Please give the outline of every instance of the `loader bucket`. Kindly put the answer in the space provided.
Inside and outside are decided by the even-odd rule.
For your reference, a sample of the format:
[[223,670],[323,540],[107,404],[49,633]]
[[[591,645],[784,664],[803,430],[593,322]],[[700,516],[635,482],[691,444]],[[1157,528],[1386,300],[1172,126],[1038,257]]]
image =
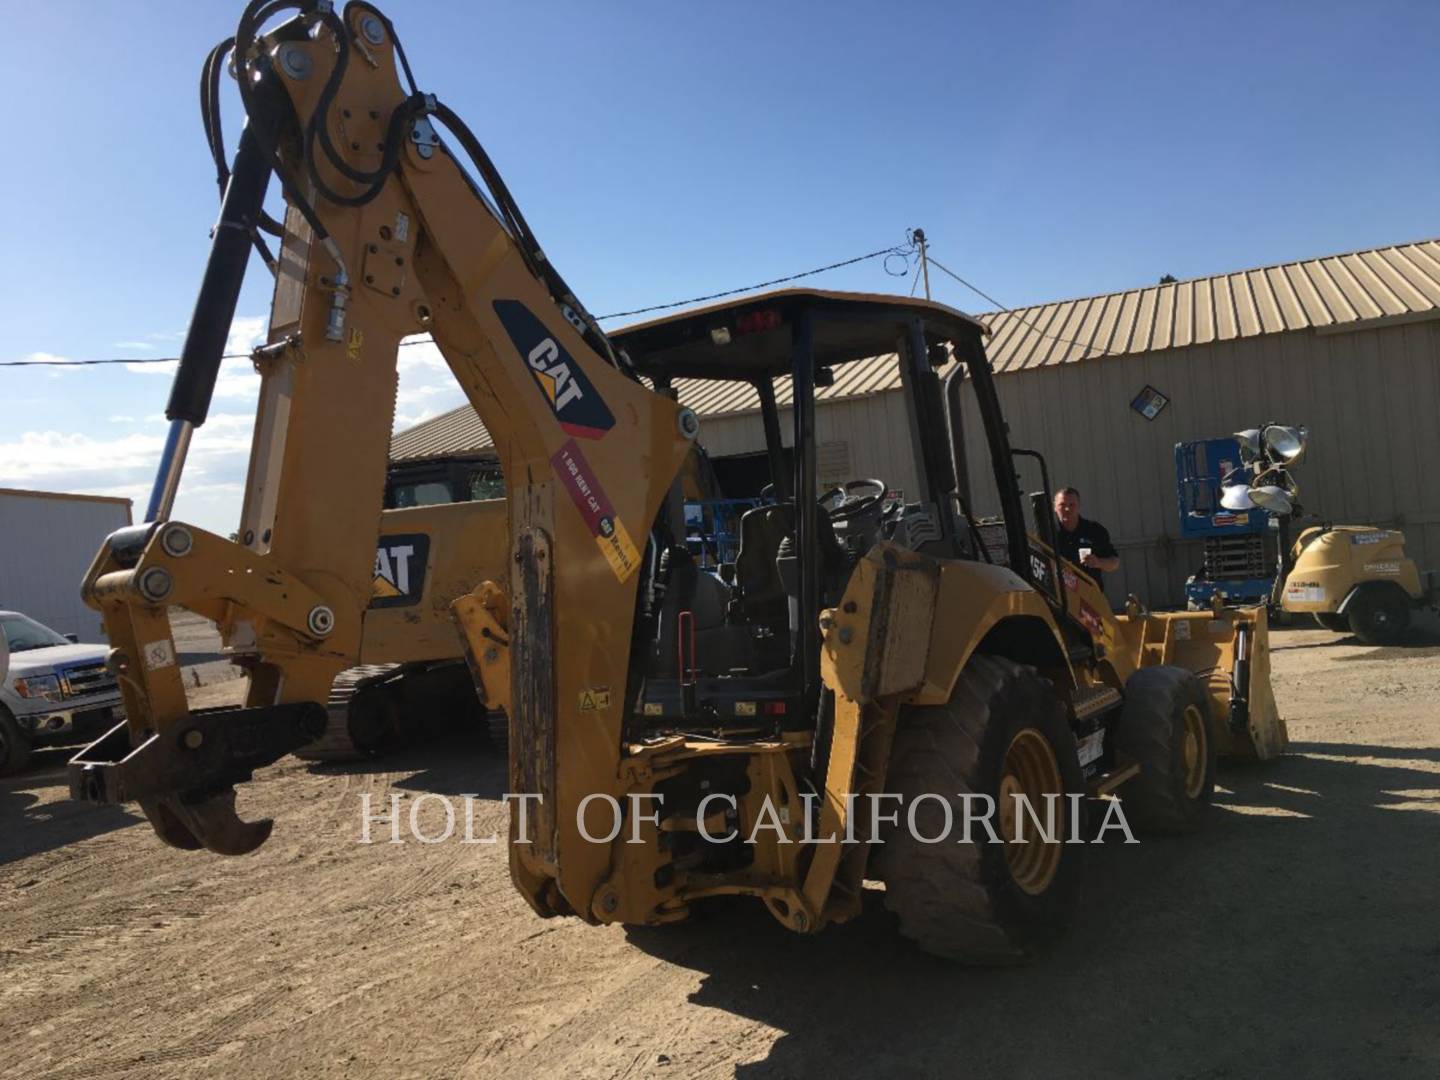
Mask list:
[[1283,754],[1289,745],[1287,727],[1277,710],[1270,682],[1268,626],[1265,608],[1258,606],[1211,611],[1158,613],[1144,616],[1146,624],[1139,665],[1176,665],[1194,671],[1205,684],[1209,697],[1211,728],[1222,756],[1265,761]]

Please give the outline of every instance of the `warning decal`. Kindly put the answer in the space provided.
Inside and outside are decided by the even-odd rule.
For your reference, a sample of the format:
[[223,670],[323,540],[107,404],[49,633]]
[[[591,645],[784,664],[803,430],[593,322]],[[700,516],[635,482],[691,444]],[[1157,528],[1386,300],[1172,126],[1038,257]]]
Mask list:
[[611,702],[610,690],[608,686],[586,688],[579,693],[579,711],[602,711],[610,708]]
[[551,458],[552,467],[563,485],[570,494],[617,579],[623,582],[638,568],[640,556],[629,534],[618,517],[575,440],[566,441]]

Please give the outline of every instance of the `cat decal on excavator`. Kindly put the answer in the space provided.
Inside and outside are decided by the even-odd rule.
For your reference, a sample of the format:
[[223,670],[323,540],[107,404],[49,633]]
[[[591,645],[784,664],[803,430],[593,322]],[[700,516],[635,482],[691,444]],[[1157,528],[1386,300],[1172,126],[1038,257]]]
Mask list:
[[492,306],[510,338],[564,430],[574,437],[595,440],[603,437],[614,425],[614,416],[580,366],[549,332],[542,321],[521,302],[513,300],[495,300]]

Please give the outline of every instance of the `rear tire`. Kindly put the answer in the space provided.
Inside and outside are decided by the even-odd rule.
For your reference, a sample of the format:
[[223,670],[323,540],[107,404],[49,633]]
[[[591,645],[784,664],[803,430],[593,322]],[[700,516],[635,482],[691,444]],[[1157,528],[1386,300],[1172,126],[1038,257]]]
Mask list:
[[1363,591],[1354,598],[1347,613],[1349,628],[1364,644],[1375,646],[1387,646],[1399,644],[1405,637],[1409,627],[1410,607],[1408,598],[1399,588],[1385,587]]
[[20,773],[27,766],[32,746],[31,739],[8,710],[0,706],[0,776],[10,776]]
[[[894,741],[886,791],[903,796],[899,824],[890,830],[875,855],[875,874],[886,882],[885,904],[898,917],[901,932],[927,952],[968,963],[997,964],[1025,961],[1058,939],[1072,921],[1079,899],[1084,871],[1085,845],[1061,843],[1072,831],[1070,794],[1083,794],[1084,783],[1074,736],[1067,725],[1063,705],[1035,670],[996,656],[977,655],[968,662],[947,705],[908,708],[901,716]],[[998,806],[991,822],[1001,839],[1009,835],[1002,798],[1024,790],[1041,816],[1047,812],[1043,794],[1056,794],[1055,844],[1038,843],[1031,821],[1024,822],[1030,839],[1026,844],[993,843],[977,815],[970,818],[972,842],[964,842],[966,795],[987,796]],[[950,804],[952,832],[937,844],[917,840],[905,822],[914,803],[916,831],[928,838],[944,833],[945,817],[936,795]]]
[[1125,684],[1125,703],[1113,736],[1116,752],[1140,763],[1141,772],[1118,789],[1127,820],[1143,831],[1153,833],[1186,833],[1197,829],[1213,796],[1218,746],[1210,727],[1208,697],[1199,679],[1187,669],[1170,666],[1157,666],[1138,669]]
[[1350,633],[1350,624],[1347,616],[1329,612],[1315,612],[1314,616],[1318,624],[1326,630],[1337,633]]

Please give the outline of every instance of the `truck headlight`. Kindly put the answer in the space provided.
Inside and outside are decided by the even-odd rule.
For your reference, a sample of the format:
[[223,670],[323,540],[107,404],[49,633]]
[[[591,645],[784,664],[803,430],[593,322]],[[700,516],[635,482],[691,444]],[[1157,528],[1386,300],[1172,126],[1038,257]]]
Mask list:
[[56,701],[61,700],[61,691],[58,677],[51,675],[40,675],[14,679],[13,685],[16,692],[23,698]]

